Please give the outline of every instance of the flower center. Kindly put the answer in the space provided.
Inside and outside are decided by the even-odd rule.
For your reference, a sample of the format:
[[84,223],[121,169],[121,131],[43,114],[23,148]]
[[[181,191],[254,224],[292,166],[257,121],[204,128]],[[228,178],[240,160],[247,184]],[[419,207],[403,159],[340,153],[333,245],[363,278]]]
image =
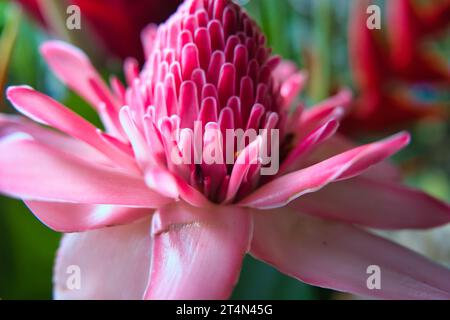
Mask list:
[[[187,181],[214,201],[220,202],[225,200],[230,181],[236,168],[241,168],[242,179],[236,198],[252,190],[260,183],[259,178],[264,168],[270,166],[276,152],[279,163],[279,141],[284,139],[284,130],[287,114],[280,95],[280,84],[273,73],[281,59],[272,55],[271,49],[266,46],[266,40],[256,24],[239,6],[230,1],[193,0],[185,2],[169,20],[155,29],[149,29],[144,38],[147,54],[146,64],[140,74],[131,68],[126,69],[129,86],[126,95],[128,117],[139,132],[146,137],[149,161],[165,167]],[[238,159],[245,162],[239,164]]]

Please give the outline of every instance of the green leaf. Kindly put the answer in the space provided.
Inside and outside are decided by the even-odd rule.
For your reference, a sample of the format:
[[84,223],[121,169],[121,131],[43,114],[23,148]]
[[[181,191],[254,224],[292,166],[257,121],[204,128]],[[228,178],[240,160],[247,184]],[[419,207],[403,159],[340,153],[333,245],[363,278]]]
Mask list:
[[233,293],[232,299],[260,299],[267,300],[290,299],[308,300],[317,298],[320,291],[316,288],[303,283],[295,279],[289,277],[281,273],[272,267],[249,256],[247,256],[244,261],[240,279]]
[[52,281],[52,273],[54,257],[58,246],[60,235],[52,231],[41,223],[26,207],[21,201],[0,197],[0,206],[2,210],[0,217],[0,295],[1,299],[51,299]]

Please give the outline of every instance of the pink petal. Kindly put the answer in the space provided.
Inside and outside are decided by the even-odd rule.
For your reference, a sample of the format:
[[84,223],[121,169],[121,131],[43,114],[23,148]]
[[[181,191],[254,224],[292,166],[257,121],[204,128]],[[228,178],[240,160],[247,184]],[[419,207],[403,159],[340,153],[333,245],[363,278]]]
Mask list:
[[251,143],[240,153],[235,162],[230,178],[226,197],[225,202],[229,203],[233,200],[238,192],[244,178],[252,166],[258,163],[258,158],[262,140],[261,136],[258,136],[256,140]]
[[141,169],[145,169],[150,163],[153,160],[151,152],[144,135],[138,128],[132,116],[131,110],[127,105],[121,108],[119,115],[119,119],[122,127],[125,133],[129,139],[136,161],[139,165]]
[[92,65],[87,56],[79,49],[67,43],[59,41],[48,41],[41,46],[41,53],[52,70],[58,77],[65,84],[83,97],[97,109],[102,100],[98,95],[96,91],[92,86],[92,83],[95,83],[100,91],[111,100],[113,100],[112,95],[101,77]]
[[149,216],[153,213],[153,209],[143,208],[135,208],[107,205],[72,204],[70,203],[33,201],[25,201],[25,203],[35,216],[51,229],[60,232],[78,232],[131,223],[144,217]]
[[283,82],[280,91],[281,96],[283,99],[283,106],[290,107],[291,105],[298,96],[305,85],[306,84],[307,76],[304,72],[297,72],[292,75],[286,80],[285,79],[281,79]]
[[0,140],[0,191],[14,197],[30,200],[74,202],[88,204],[112,204],[128,206],[149,207],[158,207],[171,201],[148,188],[141,177],[127,175],[120,171],[80,159],[37,142],[30,138],[12,135]]
[[145,295],[145,299],[225,299],[229,297],[239,276],[242,260],[248,250],[251,237],[251,216],[244,210],[236,208],[222,207],[194,208],[182,203],[178,203],[172,206],[165,207],[157,211],[153,217],[152,230],[154,241],[149,285]]
[[141,41],[143,45],[146,58],[147,57],[149,57],[153,50],[154,46],[154,42],[156,38],[157,30],[158,25],[152,23],[148,25],[141,31]]
[[336,219],[341,221],[375,228],[392,229],[401,229],[430,228],[439,226],[450,222],[450,206],[422,192],[398,184],[362,177],[357,177],[346,181],[342,181],[328,186],[317,192],[308,194],[291,203],[288,207],[310,214],[325,218]]
[[[54,271],[54,299],[75,299],[142,299],[148,279],[148,272],[150,265],[150,258],[151,238],[149,234],[150,224],[150,219],[145,219],[136,223],[73,234],[68,234],[63,237],[57,256]],[[79,290],[73,287],[73,283],[69,277],[74,276],[76,271],[79,266],[80,284]]]
[[338,128],[339,124],[336,120],[331,120],[326,123],[311,133],[302,141],[291,151],[283,162],[279,174],[283,173],[289,170],[292,165],[300,159],[304,158],[310,154],[315,148],[323,142],[328,139],[335,134]]
[[199,191],[189,184],[184,180],[183,179],[176,176],[175,177],[176,181],[181,200],[182,199],[189,204],[196,207],[206,207],[211,205],[211,202],[204,195],[204,194]]
[[135,171],[137,170],[132,158],[121,150],[112,145],[107,143],[101,136],[98,129],[80,116],[51,98],[29,87],[23,86],[13,87],[8,88],[7,93],[8,98],[17,110],[36,121],[44,124],[49,125],[83,141],[102,152],[120,165]]
[[[450,271],[405,248],[349,225],[330,222],[285,210],[280,210],[264,213],[258,213],[254,215],[255,222],[254,235],[251,252],[255,257],[273,265],[282,272],[299,279],[310,284],[364,296],[391,299],[450,299]],[[368,290],[367,281],[370,276],[367,272],[368,266],[380,266],[381,284],[381,289]]]
[[254,208],[265,209],[283,206],[293,200],[305,194],[317,191],[331,182],[350,178],[359,175],[368,168],[390,156],[405,146],[409,141],[409,135],[405,133],[401,133],[383,141],[366,145],[353,149],[312,166],[283,176],[272,181],[263,186],[239,203],[240,205]]
[[323,117],[320,115],[326,114],[334,110],[339,107],[343,108],[344,110],[348,107],[352,100],[352,92],[348,89],[343,89],[335,95],[325,100],[311,108],[306,111],[303,116],[302,121],[305,125],[318,120]]
[[196,86],[193,81],[186,81],[181,85],[180,92],[180,99],[179,106],[180,110],[179,113],[181,121],[181,128],[192,128],[194,122],[198,117],[199,110],[198,101],[198,95]]
[[[355,143],[349,140],[341,134],[337,133],[335,135],[321,144],[303,161],[297,163],[296,168],[300,168],[323,161],[338,154],[345,152],[357,147]],[[375,179],[387,180],[399,182],[402,179],[401,174],[398,168],[387,160],[375,165],[362,174]]]
[[[273,72],[273,76],[276,81],[280,83],[281,83],[290,77],[297,74],[299,70],[296,63],[290,60],[282,60],[281,62]],[[305,78],[308,74],[304,74]]]
[[114,162],[96,149],[81,141],[65,135],[53,130],[47,129],[23,117],[0,114],[0,138],[9,135],[16,133],[24,133],[32,137],[39,142],[55,148],[80,158],[85,158],[97,163],[110,166],[115,166]]
[[135,80],[139,78],[139,63],[136,59],[132,57],[129,57],[125,59],[124,64],[124,72],[126,80],[126,82],[129,87],[132,87]]
[[304,111],[301,116],[300,122],[298,127],[301,129],[300,135],[303,131],[307,133],[316,129],[332,119],[340,120],[345,114],[351,101],[352,97],[351,92],[347,89],[343,89],[334,96],[327,99],[315,106]]
[[146,170],[145,175],[145,180],[147,185],[154,190],[158,192],[158,190],[162,194],[169,198],[178,199],[179,195],[178,186],[177,182],[173,175],[168,171],[162,168],[157,167],[153,167]]

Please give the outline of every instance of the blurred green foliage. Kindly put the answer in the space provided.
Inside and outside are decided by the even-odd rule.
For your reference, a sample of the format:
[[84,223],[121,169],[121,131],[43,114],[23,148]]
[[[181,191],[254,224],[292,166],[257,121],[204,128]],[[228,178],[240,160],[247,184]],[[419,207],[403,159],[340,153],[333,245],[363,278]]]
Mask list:
[[[251,15],[259,22],[275,52],[298,63],[302,67],[309,68],[311,64],[309,60],[312,55],[319,61],[313,62],[321,68],[308,70],[315,75],[310,93],[305,97],[309,103],[325,97],[336,82],[351,86],[347,57],[347,27],[349,0],[281,0],[254,0],[245,5]],[[51,280],[52,266],[60,235],[48,229],[36,219],[20,201],[0,197],[0,299],[51,299]],[[407,182],[443,199],[450,200],[450,151],[449,147],[450,127],[448,123],[423,123],[412,129],[414,144],[394,158],[402,164],[407,174]],[[99,126],[100,122],[94,111],[80,98],[68,90],[51,74],[38,53],[39,44],[48,37],[28,19],[23,19],[20,29],[9,70],[8,85],[17,84],[28,84],[54,97]],[[314,299],[331,297],[331,292],[306,285],[281,274],[273,268],[248,257],[245,261],[241,277],[233,296],[234,299]],[[10,3],[4,0],[0,5],[0,36],[8,16]],[[440,44],[442,50],[449,55],[450,41]],[[103,70],[106,77],[109,70]],[[6,112],[13,112],[10,108]]]
[[51,297],[51,289],[52,267],[60,235],[52,231],[42,224],[32,215],[21,201],[1,197],[0,202],[1,209],[0,218],[0,297],[3,299],[45,299]]

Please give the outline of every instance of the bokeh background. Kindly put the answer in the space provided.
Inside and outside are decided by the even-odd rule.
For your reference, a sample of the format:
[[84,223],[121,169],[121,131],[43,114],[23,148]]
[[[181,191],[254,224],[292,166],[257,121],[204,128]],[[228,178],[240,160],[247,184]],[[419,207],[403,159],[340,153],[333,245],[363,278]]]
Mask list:
[[[359,86],[352,77],[349,50],[349,22],[351,18],[351,8],[358,0],[242,0],[237,2],[246,7],[252,17],[258,21],[275,52],[308,71],[310,80],[303,96],[308,105],[319,101],[343,86],[351,87],[358,95]],[[2,93],[9,84],[28,84],[50,95],[98,125],[99,121],[86,103],[62,85],[49,71],[38,52],[38,46],[44,40],[57,37],[81,44],[86,51],[94,56],[94,61],[106,77],[112,74],[121,74],[121,58],[136,51],[131,51],[133,40],[111,31],[115,45],[98,47],[100,32],[94,36],[91,25],[86,27],[82,10],[82,31],[56,30],[51,26],[36,22],[41,19],[21,10],[16,1],[2,0],[0,4],[0,106],[1,112],[14,112]],[[48,229],[33,216],[20,201],[0,196],[0,299],[50,299],[53,260],[58,246],[60,235]],[[450,126],[445,115],[441,117],[399,124],[400,129],[408,129],[413,135],[413,144],[394,158],[404,174],[406,183],[424,190],[446,201],[450,201]],[[312,287],[291,279],[249,257],[245,260],[242,275],[233,296],[237,299],[329,299],[344,298],[333,292]],[[450,233],[449,227],[420,234],[394,234],[389,235],[445,263],[450,261]],[[414,96],[426,102],[437,101],[445,113],[449,111],[450,91],[448,82],[436,89],[425,82],[420,81],[408,87]],[[426,40],[433,43],[432,49],[441,56],[448,65],[450,61],[450,35],[448,27],[439,35]],[[150,12],[153,20],[161,19],[176,6],[168,1],[152,1],[157,4],[146,9],[145,3],[140,12]],[[380,130],[373,132],[353,135],[355,140],[368,141],[386,135],[389,130]],[[148,17],[144,15],[139,17],[128,17],[139,29]],[[114,23],[113,13],[106,8],[100,18]],[[396,25],[386,22],[382,13],[383,25],[381,32],[388,33]],[[374,1],[384,12],[388,1]],[[58,1],[45,0],[50,7]],[[436,3],[443,3],[447,0],[427,0]],[[135,0],[127,2],[150,2],[146,0]],[[91,4],[103,1],[91,0]],[[58,15],[52,18],[58,22]]]

